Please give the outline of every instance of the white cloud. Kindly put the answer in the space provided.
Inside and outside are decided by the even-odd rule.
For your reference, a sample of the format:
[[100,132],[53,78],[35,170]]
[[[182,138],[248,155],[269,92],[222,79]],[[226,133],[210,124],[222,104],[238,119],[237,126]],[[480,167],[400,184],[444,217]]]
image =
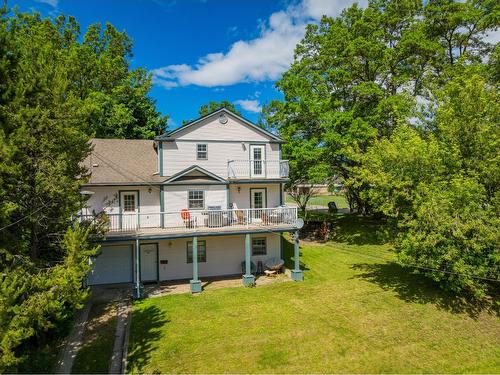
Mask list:
[[35,0],[36,2],[46,4],[54,8],[57,8],[58,6],[59,0]]
[[259,103],[258,100],[236,100],[234,103],[240,106],[245,110],[249,112],[257,113],[261,113],[262,108]]
[[[194,85],[207,87],[222,86],[227,86],[243,82],[256,82],[279,79],[282,73],[288,69],[293,59],[294,50],[296,45],[303,37],[307,23],[317,21],[324,15],[336,16],[346,7],[353,4],[354,0],[303,0],[301,3],[289,6],[284,10],[272,14],[266,22],[261,24],[259,37],[251,40],[240,40],[231,45],[226,53],[221,52],[211,53],[201,57],[196,65],[170,65],[153,70],[154,83],[167,88],[179,86]],[[362,0],[358,3],[366,4],[366,0]]]

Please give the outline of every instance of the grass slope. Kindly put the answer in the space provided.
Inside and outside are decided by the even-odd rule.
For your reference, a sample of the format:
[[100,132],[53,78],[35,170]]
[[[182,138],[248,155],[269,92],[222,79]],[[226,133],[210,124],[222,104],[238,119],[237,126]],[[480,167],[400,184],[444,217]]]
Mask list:
[[[301,262],[306,275],[303,283],[282,283],[256,288],[230,288],[203,292],[199,296],[175,295],[141,301],[134,305],[128,363],[128,372],[195,373],[323,373],[327,372],[386,373],[432,372],[437,373],[481,372],[500,373],[500,326],[498,316],[441,291],[432,283],[420,276],[411,274],[392,261],[394,257],[390,245],[386,244],[387,230],[355,217],[343,216],[336,223],[337,241],[324,245],[301,243]],[[285,250],[291,262],[292,246],[288,242]]]

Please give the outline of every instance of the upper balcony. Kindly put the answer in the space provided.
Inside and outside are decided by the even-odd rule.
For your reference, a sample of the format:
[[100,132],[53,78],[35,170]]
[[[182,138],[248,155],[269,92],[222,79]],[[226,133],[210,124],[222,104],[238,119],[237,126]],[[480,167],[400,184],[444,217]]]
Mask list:
[[250,159],[246,160],[228,160],[228,179],[271,179],[288,178],[289,168],[288,160],[269,160]]
[[296,230],[297,208],[293,207],[282,206],[281,207],[256,209],[233,209],[187,210],[168,212],[159,212],[141,213],[141,212],[114,214],[103,213],[99,215],[80,215],[79,220],[83,222],[91,222],[99,217],[105,217],[107,228],[106,237],[111,238],[118,236],[151,236],[168,238],[178,236],[212,234],[228,234],[240,232],[263,232]]

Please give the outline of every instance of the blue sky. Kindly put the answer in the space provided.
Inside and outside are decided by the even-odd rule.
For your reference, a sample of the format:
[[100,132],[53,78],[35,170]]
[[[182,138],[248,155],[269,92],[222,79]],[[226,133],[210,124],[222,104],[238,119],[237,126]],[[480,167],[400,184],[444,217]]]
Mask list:
[[154,86],[150,95],[156,99],[158,111],[171,116],[170,129],[179,125],[183,120],[196,118],[199,106],[210,101],[228,100],[235,103],[245,117],[255,121],[262,105],[282,95],[273,86],[292,61],[294,45],[303,37],[305,25],[310,22],[317,22],[323,13],[334,16],[355,1],[347,0],[164,0],[8,0],[8,7],[16,5],[23,11],[38,11],[45,16],[53,16],[62,13],[75,16],[84,32],[89,24],[110,22],[120,30],[125,30],[134,42],[132,66],[145,68],[153,73]]

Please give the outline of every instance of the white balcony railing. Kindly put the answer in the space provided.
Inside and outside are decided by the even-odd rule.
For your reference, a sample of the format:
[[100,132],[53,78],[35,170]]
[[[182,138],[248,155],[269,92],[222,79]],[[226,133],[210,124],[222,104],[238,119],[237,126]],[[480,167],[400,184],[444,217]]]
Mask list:
[[[233,230],[258,227],[263,227],[271,229],[274,226],[295,226],[297,218],[297,207],[279,207],[275,208],[249,209],[205,210],[187,210],[171,212],[118,214],[104,214],[103,216],[107,218],[108,232],[128,232],[142,230],[146,230],[150,231],[156,229],[160,231],[170,230],[178,232],[184,230],[220,228],[221,231],[235,229]],[[79,215],[80,221],[92,221],[96,219],[96,215]]]
[[267,178],[265,179],[274,178],[288,178],[289,169],[288,160],[261,160],[252,159],[248,160],[228,160],[228,179],[250,179]]

